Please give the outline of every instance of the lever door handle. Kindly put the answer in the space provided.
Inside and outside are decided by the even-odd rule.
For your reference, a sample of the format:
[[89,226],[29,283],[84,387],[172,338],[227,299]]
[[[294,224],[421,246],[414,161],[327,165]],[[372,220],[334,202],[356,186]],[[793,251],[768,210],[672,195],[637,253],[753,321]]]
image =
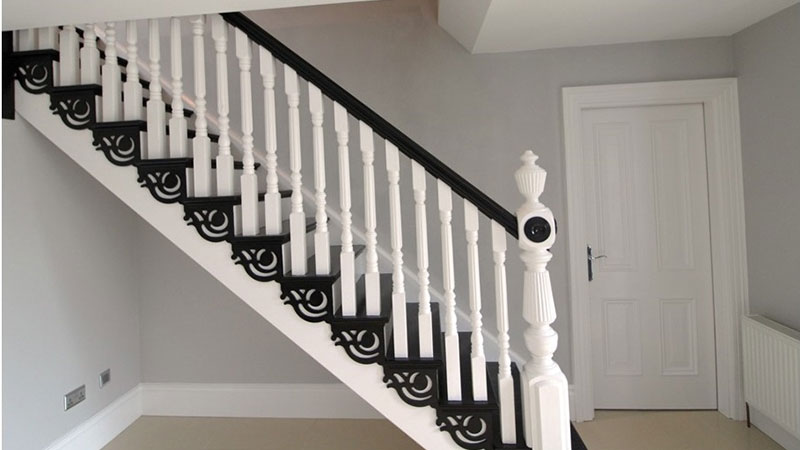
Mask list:
[[607,255],[600,255],[594,256],[592,253],[592,247],[587,245],[587,254],[588,276],[588,280],[591,281],[593,280],[593,261],[605,258],[607,258]]

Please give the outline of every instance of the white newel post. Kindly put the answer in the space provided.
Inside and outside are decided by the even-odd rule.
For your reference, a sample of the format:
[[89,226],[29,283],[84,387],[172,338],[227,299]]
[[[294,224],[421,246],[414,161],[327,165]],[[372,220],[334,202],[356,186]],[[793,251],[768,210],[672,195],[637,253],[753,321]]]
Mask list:
[[[118,64],[116,42],[116,23],[107,21],[105,29],[105,62],[102,68],[102,117],[104,122],[118,121],[122,119],[122,91],[121,70]],[[84,44],[86,44],[86,34],[84,37]]]
[[275,68],[273,55],[264,48],[259,46],[260,73],[262,77],[264,92],[266,163],[265,225],[266,235],[277,235],[282,233],[282,218],[281,197],[279,191],[277,168],[277,135],[275,93]]
[[233,195],[235,191],[234,184],[234,163],[231,151],[231,143],[229,133],[229,107],[227,45],[227,26],[223,18],[215,13],[211,18],[211,31],[215,49],[216,59],[216,78],[219,132],[218,149],[218,154],[216,161],[217,195],[222,196]]
[[315,219],[317,225],[314,236],[314,246],[317,275],[325,275],[330,273],[330,247],[326,208],[326,194],[325,157],[323,127],[323,120],[324,114],[322,92],[309,81],[308,85],[309,95],[309,107],[311,115],[313,131],[314,171],[316,214]]
[[251,68],[252,64],[252,48],[250,40],[244,32],[237,28],[235,32],[236,55],[239,61],[240,75],[240,94],[242,129],[243,171],[240,178],[241,184],[242,232],[246,236],[253,236],[259,233],[258,189],[257,178],[255,172],[255,163],[253,151],[254,145],[253,133],[252,86]]
[[171,108],[171,116],[169,120],[169,153],[172,158],[178,158],[187,156],[187,122],[184,116],[184,108],[182,96],[183,83],[182,82],[182,59],[181,30],[180,19],[176,18],[170,18],[171,70],[172,97]]
[[334,103],[334,125],[337,137],[338,149],[339,191],[342,222],[342,231],[341,238],[342,250],[340,254],[341,288],[342,295],[341,299],[342,315],[347,316],[356,316],[355,268],[352,233],[351,228],[352,223],[351,204],[351,189],[349,163],[349,128],[347,111],[339,103]]
[[538,450],[566,450],[571,449],[568,398],[568,385],[566,377],[552,358],[557,346],[558,336],[550,325],[557,319],[549,274],[546,267],[552,256],[549,251],[555,240],[555,228],[553,215],[549,208],[539,202],[539,197],[543,191],[547,172],[536,164],[537,156],[527,150],[522,157],[523,165],[515,174],[518,189],[527,200],[517,211],[521,257],[525,265],[523,301],[523,317],[529,325],[525,332],[526,346],[531,354],[522,377],[526,442],[529,447]]
[[507,245],[506,230],[496,222],[492,220],[492,243],[494,268],[496,312],[497,319],[499,354],[498,363],[499,367],[498,372],[501,435],[502,443],[507,444],[516,444],[516,420],[514,390],[513,378],[511,368],[509,334],[509,326],[507,292],[507,281],[505,264]]
[[38,29],[38,49],[57,49],[57,29],[53,26]]
[[417,262],[419,283],[418,312],[420,358],[433,358],[433,333],[431,309],[430,303],[428,243],[427,233],[426,196],[426,171],[417,161],[412,161],[412,182],[415,204],[415,217]]
[[408,358],[408,344],[406,310],[406,300],[404,284],[402,245],[403,247],[402,232],[402,214],[399,183],[400,174],[399,153],[398,148],[387,140],[385,144],[386,152],[386,164],[389,186],[390,226],[393,270],[392,275],[393,288],[392,293],[392,320],[394,351],[395,358]]
[[162,88],[160,82],[160,41],[159,24],[157,19],[150,19],[148,23],[149,27],[149,43],[150,74],[151,82],[149,88],[150,95],[147,104],[147,151],[149,159],[166,158],[166,118],[165,105],[162,98]]
[[207,109],[204,43],[204,16],[200,15],[191,18],[193,41],[193,55],[195,98],[195,120],[196,134],[192,141],[193,158],[194,196],[199,197],[207,197],[212,195],[211,188],[211,178],[212,174],[211,161],[211,149],[206,116]]
[[[75,27],[71,25],[65,25],[59,34],[59,78],[60,86],[66,86],[79,84],[79,37]],[[19,49],[23,50],[21,44]]]
[[143,95],[139,77],[138,56],[138,46],[137,25],[136,21],[126,21],[126,38],[127,44],[126,48],[128,63],[126,67],[126,80],[123,86],[123,114],[124,120],[141,120],[143,117]]
[[300,133],[299,108],[300,95],[298,77],[295,71],[289,66],[284,63],[284,81],[288,107],[289,141],[291,182],[292,192],[291,198],[290,229],[291,271],[293,275],[305,275],[307,271],[306,248],[305,214],[303,208],[302,179],[302,163]]
[[458,401],[462,400],[458,334],[457,329],[457,318],[455,310],[456,301],[455,290],[452,228],[452,192],[450,187],[441,180],[437,180],[438,194],[438,202],[441,225],[442,263],[442,274],[444,293],[444,305],[445,309],[444,316],[445,329],[446,377],[447,401]]
[[468,278],[470,306],[471,338],[471,365],[473,398],[477,401],[486,401],[488,397],[486,369],[486,361],[482,331],[481,292],[478,245],[479,217],[477,208],[469,201],[464,200],[465,227],[468,257]]
[[365,239],[366,243],[365,268],[366,312],[368,316],[377,316],[381,314],[380,284],[380,276],[378,263],[377,238],[376,200],[374,166],[374,149],[373,130],[365,123],[359,120],[359,133],[361,154],[362,154],[364,189]]
[[98,84],[100,77],[100,67],[99,63],[100,59],[94,24],[86,24],[84,28],[84,44],[80,51],[80,80],[81,84]]

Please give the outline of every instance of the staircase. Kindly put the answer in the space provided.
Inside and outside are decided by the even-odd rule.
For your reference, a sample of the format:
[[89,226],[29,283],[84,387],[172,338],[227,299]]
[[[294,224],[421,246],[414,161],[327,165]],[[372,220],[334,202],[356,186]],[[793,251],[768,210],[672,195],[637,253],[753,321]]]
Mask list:
[[[125,22],[124,41],[115,22],[24,30],[4,35],[3,118],[19,113],[73,159],[238,296],[425,448],[566,450],[586,448],[569,424],[567,380],[552,358],[558,337],[550,325],[556,319],[547,265],[556,230],[552,212],[538,201],[547,175],[528,151],[514,177],[525,201],[514,216],[242,14],[228,14]],[[505,259],[508,235],[518,240],[525,265],[524,292],[525,343],[531,357],[522,372],[510,358]],[[479,222],[490,222],[499,362],[486,361],[482,315]],[[463,203],[468,273],[462,276],[469,300],[469,332],[457,328],[452,194]],[[441,251],[442,305],[432,299],[426,195],[428,178],[435,179],[439,216]],[[363,232],[353,224],[349,147],[351,122],[357,123],[363,180]],[[324,113],[332,101],[338,160],[338,209],[327,204]],[[376,208],[388,203],[391,273],[380,272]],[[377,198],[374,137],[384,144],[389,198]],[[402,219],[415,221],[416,262],[404,261]],[[414,207],[404,209],[400,200],[401,167],[410,165]],[[191,30],[192,77],[183,77],[183,26]],[[313,151],[313,191],[303,184],[303,151]],[[168,30],[170,75],[161,77],[162,28]],[[229,85],[237,86],[241,120],[231,126]],[[311,124],[300,123],[301,93],[305,85]],[[419,294],[416,303],[406,297],[406,275],[412,275]],[[276,80],[282,77],[285,123],[278,110]],[[263,100],[263,118],[254,124],[253,99]],[[311,125],[312,145],[301,145],[301,127]],[[278,166],[278,152],[286,152],[290,162],[288,171]],[[207,107],[207,86],[214,87],[215,111]],[[254,130],[264,137],[264,152],[255,149]],[[278,133],[288,135],[288,148],[278,148]],[[261,79],[264,92],[253,93],[253,78]],[[342,230],[335,246],[329,224]],[[184,83],[193,85],[193,97],[184,91]],[[206,77],[207,63],[215,75]]]

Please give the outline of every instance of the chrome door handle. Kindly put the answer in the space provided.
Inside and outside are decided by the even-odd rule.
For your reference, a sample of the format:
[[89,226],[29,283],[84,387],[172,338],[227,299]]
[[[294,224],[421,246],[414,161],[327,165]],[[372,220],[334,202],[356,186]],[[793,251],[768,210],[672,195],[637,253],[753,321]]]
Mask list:
[[592,253],[592,247],[587,245],[587,254],[588,276],[588,280],[591,281],[593,280],[593,266],[592,262],[599,259],[607,258],[607,255],[600,255],[594,256]]

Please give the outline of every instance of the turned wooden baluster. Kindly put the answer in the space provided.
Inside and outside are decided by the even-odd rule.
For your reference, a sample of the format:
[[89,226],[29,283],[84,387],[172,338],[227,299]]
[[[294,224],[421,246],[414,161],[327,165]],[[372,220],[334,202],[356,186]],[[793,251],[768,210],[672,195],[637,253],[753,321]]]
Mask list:
[[252,93],[251,78],[252,54],[252,46],[250,40],[244,32],[237,28],[235,32],[236,54],[239,61],[240,75],[240,94],[242,129],[243,172],[240,178],[241,182],[242,234],[246,236],[252,236],[258,234],[259,229],[258,198],[258,185],[255,171],[253,128]]
[[234,163],[231,151],[231,143],[229,133],[229,104],[227,60],[227,26],[223,18],[219,14],[211,15],[211,30],[216,56],[216,78],[219,132],[218,149],[218,154],[216,161],[217,196],[223,196],[233,195],[235,190],[234,183]]
[[59,34],[59,82],[60,86],[66,86],[79,84],[79,37],[74,26],[70,25],[65,25]]
[[325,275],[330,273],[330,252],[329,233],[327,224],[326,201],[325,151],[324,146],[323,123],[324,110],[321,91],[311,83],[309,83],[309,107],[312,119],[313,133],[314,163],[315,196],[316,206],[316,219],[317,226],[314,236],[314,244],[317,275]]
[[430,301],[429,278],[428,240],[427,236],[426,193],[426,173],[423,167],[415,161],[412,161],[412,181],[415,203],[417,261],[419,284],[419,307],[418,312],[419,334],[420,358],[433,358],[433,331]]
[[281,197],[279,191],[277,169],[277,139],[275,93],[275,68],[273,56],[263,47],[259,47],[260,73],[262,77],[264,93],[265,127],[266,157],[266,184],[265,207],[265,230],[267,235],[277,235],[282,233],[282,218]]
[[[102,85],[102,116],[104,122],[117,121],[122,120],[122,91],[121,70],[117,59],[116,36],[116,23],[107,21],[105,29],[105,62],[102,67],[101,73]],[[86,36],[84,36],[84,45],[86,45]]]
[[57,49],[57,28],[53,26],[49,27],[45,27],[38,29],[38,49]]
[[149,98],[147,104],[147,148],[148,158],[153,159],[162,158],[166,158],[166,121],[165,104],[162,97],[162,89],[160,81],[160,37],[158,20],[154,19],[148,20],[149,32],[149,42],[150,76],[151,82],[149,86]]
[[386,165],[389,185],[390,226],[393,270],[392,275],[392,319],[394,354],[396,358],[408,358],[408,343],[406,313],[406,301],[403,268],[402,237],[402,215],[399,184],[400,174],[399,153],[397,147],[389,141],[385,141],[386,153]]
[[444,293],[445,350],[446,356],[445,364],[447,401],[458,401],[462,400],[458,334],[457,329],[457,318],[455,310],[456,301],[455,290],[452,227],[452,192],[450,187],[439,179],[437,183],[438,191],[438,201],[441,225],[442,259],[443,268],[442,273]]
[[84,44],[80,51],[80,80],[81,84],[98,84],[100,79],[100,55],[97,46],[97,37],[94,24],[87,24],[84,28]]
[[193,56],[195,95],[195,120],[196,134],[192,141],[193,159],[194,197],[206,197],[212,195],[211,186],[212,169],[211,164],[211,143],[208,134],[208,128],[206,114],[207,110],[204,41],[204,16],[200,15],[191,19],[193,40]]
[[180,19],[172,17],[170,21],[171,64],[172,88],[171,116],[169,120],[169,150],[171,158],[178,158],[185,157],[187,153],[187,122],[184,116],[182,69],[182,61],[181,28]]
[[488,395],[486,373],[486,361],[484,349],[482,330],[481,297],[481,292],[478,245],[479,217],[477,208],[466,199],[464,203],[465,225],[467,245],[468,267],[468,277],[470,308],[471,336],[471,366],[473,399],[477,401],[487,401]]
[[378,264],[376,221],[375,181],[374,168],[374,148],[373,131],[366,123],[359,121],[360,150],[362,154],[364,186],[365,220],[366,261],[365,274],[366,304],[366,313],[370,316],[377,316],[381,314],[380,284],[380,276]]
[[126,24],[127,55],[128,63],[126,67],[126,80],[123,86],[123,116],[125,120],[140,120],[144,117],[142,102],[143,95],[139,77],[137,21],[127,21]]
[[558,335],[551,326],[556,318],[556,314],[551,285],[547,264],[553,256],[549,251],[555,240],[555,222],[551,211],[538,200],[545,186],[546,172],[536,164],[537,156],[527,150],[522,157],[523,165],[515,174],[517,184],[526,201],[517,211],[521,258],[525,264],[523,303],[523,317],[529,325],[525,332],[525,341],[531,357],[525,366],[525,372],[522,379],[523,390],[526,444],[531,448],[547,450],[567,450],[571,448],[567,379],[552,356],[557,348]]
[[347,317],[356,315],[355,269],[352,232],[351,227],[352,223],[351,204],[351,193],[349,163],[349,149],[348,145],[349,139],[348,114],[344,107],[334,102],[334,125],[338,143],[339,191],[342,222],[342,229],[341,238],[342,250],[340,254],[341,288],[341,298],[342,314]]
[[293,275],[305,275],[307,271],[307,265],[306,256],[307,252],[306,243],[305,216],[303,208],[302,181],[302,161],[300,135],[299,106],[299,85],[297,73],[289,66],[284,63],[284,77],[285,91],[287,98],[288,110],[291,184],[292,190],[291,201],[290,224],[291,271]]
[[509,334],[506,268],[505,264],[507,245],[506,230],[496,222],[492,220],[492,243],[494,267],[496,311],[498,334],[499,356],[498,362],[499,366],[498,373],[501,434],[502,444],[516,444],[516,417],[514,397],[514,387],[511,369]]
[[34,27],[30,29],[24,29],[19,31],[18,36],[19,43],[18,44],[18,51],[29,51],[36,50],[38,46],[37,31]]

